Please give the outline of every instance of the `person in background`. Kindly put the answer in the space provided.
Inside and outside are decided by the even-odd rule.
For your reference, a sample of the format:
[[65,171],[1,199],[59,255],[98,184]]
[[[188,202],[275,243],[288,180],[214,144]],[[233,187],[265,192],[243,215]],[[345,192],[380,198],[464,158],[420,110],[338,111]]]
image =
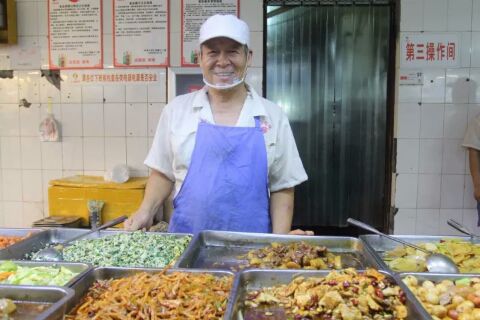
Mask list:
[[467,129],[463,142],[462,146],[467,148],[468,151],[469,165],[473,184],[474,192],[473,196],[477,202],[477,209],[478,219],[477,226],[480,226],[480,159],[480,113],[472,120]]
[[219,230],[249,232],[270,232],[282,234],[312,235],[311,231],[291,230],[295,186],[307,180],[307,176],[301,161],[287,117],[277,105],[259,96],[245,81],[247,70],[252,61],[252,52],[250,48],[249,29],[245,22],[232,15],[214,15],[205,21],[201,27],[199,37],[200,50],[199,61],[205,85],[201,90],[177,97],[164,108],[157,127],[153,143],[145,162],[151,171],[141,206],[125,223],[126,229],[133,230],[150,227],[155,214],[173,190],[175,194],[173,201],[174,211],[169,223],[168,232],[196,233],[202,230]]

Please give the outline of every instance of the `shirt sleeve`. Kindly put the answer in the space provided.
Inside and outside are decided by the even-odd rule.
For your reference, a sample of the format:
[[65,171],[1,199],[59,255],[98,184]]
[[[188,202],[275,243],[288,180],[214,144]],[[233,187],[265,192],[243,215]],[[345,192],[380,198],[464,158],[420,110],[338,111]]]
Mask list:
[[175,180],[173,169],[173,155],[170,136],[171,120],[171,108],[167,105],[161,114],[156,130],[152,145],[150,149],[144,164],[149,167],[162,173],[169,179],[174,182]]
[[275,153],[274,160],[269,171],[270,191],[273,192],[293,187],[307,180],[308,178],[299,155],[298,151],[290,125],[286,116],[284,114],[280,120],[275,147]]
[[467,148],[472,148],[478,150],[480,150],[480,117],[477,116],[472,120],[467,129],[462,145],[463,146]]

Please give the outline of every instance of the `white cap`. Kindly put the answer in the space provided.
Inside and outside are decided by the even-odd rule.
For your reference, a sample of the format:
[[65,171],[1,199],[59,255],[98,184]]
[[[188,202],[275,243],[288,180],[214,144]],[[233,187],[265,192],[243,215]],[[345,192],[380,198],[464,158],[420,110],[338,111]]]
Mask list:
[[212,38],[223,37],[229,38],[241,44],[249,46],[249,42],[250,38],[248,25],[242,20],[233,15],[222,15],[218,14],[210,17],[203,23],[200,29],[199,42],[200,45],[206,41],[212,39]]

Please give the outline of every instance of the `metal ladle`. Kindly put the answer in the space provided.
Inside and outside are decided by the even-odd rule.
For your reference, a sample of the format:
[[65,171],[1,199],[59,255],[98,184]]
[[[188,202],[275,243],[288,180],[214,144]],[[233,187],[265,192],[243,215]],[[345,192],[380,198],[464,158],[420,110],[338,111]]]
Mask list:
[[70,243],[93,233],[116,225],[126,220],[127,216],[124,215],[105,223],[97,228],[65,241],[63,243],[43,249],[37,252],[35,256],[35,260],[50,261],[63,261],[63,247],[69,243]]
[[476,235],[466,227],[455,220],[453,219],[449,219],[448,221],[447,219],[447,224],[454,228],[455,229],[469,236],[473,239],[474,238],[478,239],[480,236]]
[[414,248],[427,254],[426,259],[426,264],[428,272],[443,273],[460,273],[456,265],[448,256],[441,254],[432,252],[410,243],[383,233],[369,225],[354,219],[348,217],[347,221],[348,223],[387,238],[393,241],[401,243],[404,245]]

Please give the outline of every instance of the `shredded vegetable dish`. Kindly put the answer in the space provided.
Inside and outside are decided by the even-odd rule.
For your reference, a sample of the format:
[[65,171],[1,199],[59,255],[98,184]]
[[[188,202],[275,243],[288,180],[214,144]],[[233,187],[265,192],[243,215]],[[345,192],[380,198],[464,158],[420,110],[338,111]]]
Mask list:
[[314,245],[301,241],[302,242],[284,243],[273,242],[270,246],[254,250],[248,252],[245,257],[248,261],[248,265],[242,267],[264,268],[281,269],[342,269],[341,257],[330,252],[323,246]]
[[374,319],[405,319],[408,314],[406,306],[406,295],[399,287],[384,275],[373,269],[368,269],[363,273],[357,273],[352,267],[341,271],[333,271],[324,277],[297,277],[287,284],[264,288],[248,292],[245,301],[245,314],[249,314],[249,309],[263,309],[266,316],[273,315],[271,311],[280,306],[285,312],[283,319],[361,320]]
[[[451,258],[457,265],[461,273],[480,273],[480,244],[476,244],[460,239],[446,239],[436,243],[422,243],[417,245],[432,252],[441,253]],[[414,249],[409,247],[399,246],[392,250],[386,252],[383,257],[391,269],[398,272],[426,272],[426,253]]]
[[402,280],[421,302],[424,307],[432,316],[434,320],[442,319],[443,320],[476,320],[480,319],[480,278],[465,278],[454,281],[448,280],[442,280],[435,283],[428,280],[421,282],[414,276],[409,275]]
[[227,305],[227,299],[232,286],[233,276],[216,277],[210,274],[202,273],[192,273],[174,272],[169,274],[161,273],[149,273],[141,272],[134,275],[120,279],[102,280],[95,282],[83,299],[65,319],[196,319],[222,319]]
[[[90,263],[96,266],[139,267],[155,267],[162,268],[167,266],[173,262],[181,255],[188,245],[191,240],[191,236],[178,237],[173,235],[164,234],[146,233],[141,231],[137,231],[132,233],[121,233],[99,238],[79,240],[68,246],[63,249],[63,258],[65,261]],[[38,260],[37,254],[32,254],[32,260]]]

